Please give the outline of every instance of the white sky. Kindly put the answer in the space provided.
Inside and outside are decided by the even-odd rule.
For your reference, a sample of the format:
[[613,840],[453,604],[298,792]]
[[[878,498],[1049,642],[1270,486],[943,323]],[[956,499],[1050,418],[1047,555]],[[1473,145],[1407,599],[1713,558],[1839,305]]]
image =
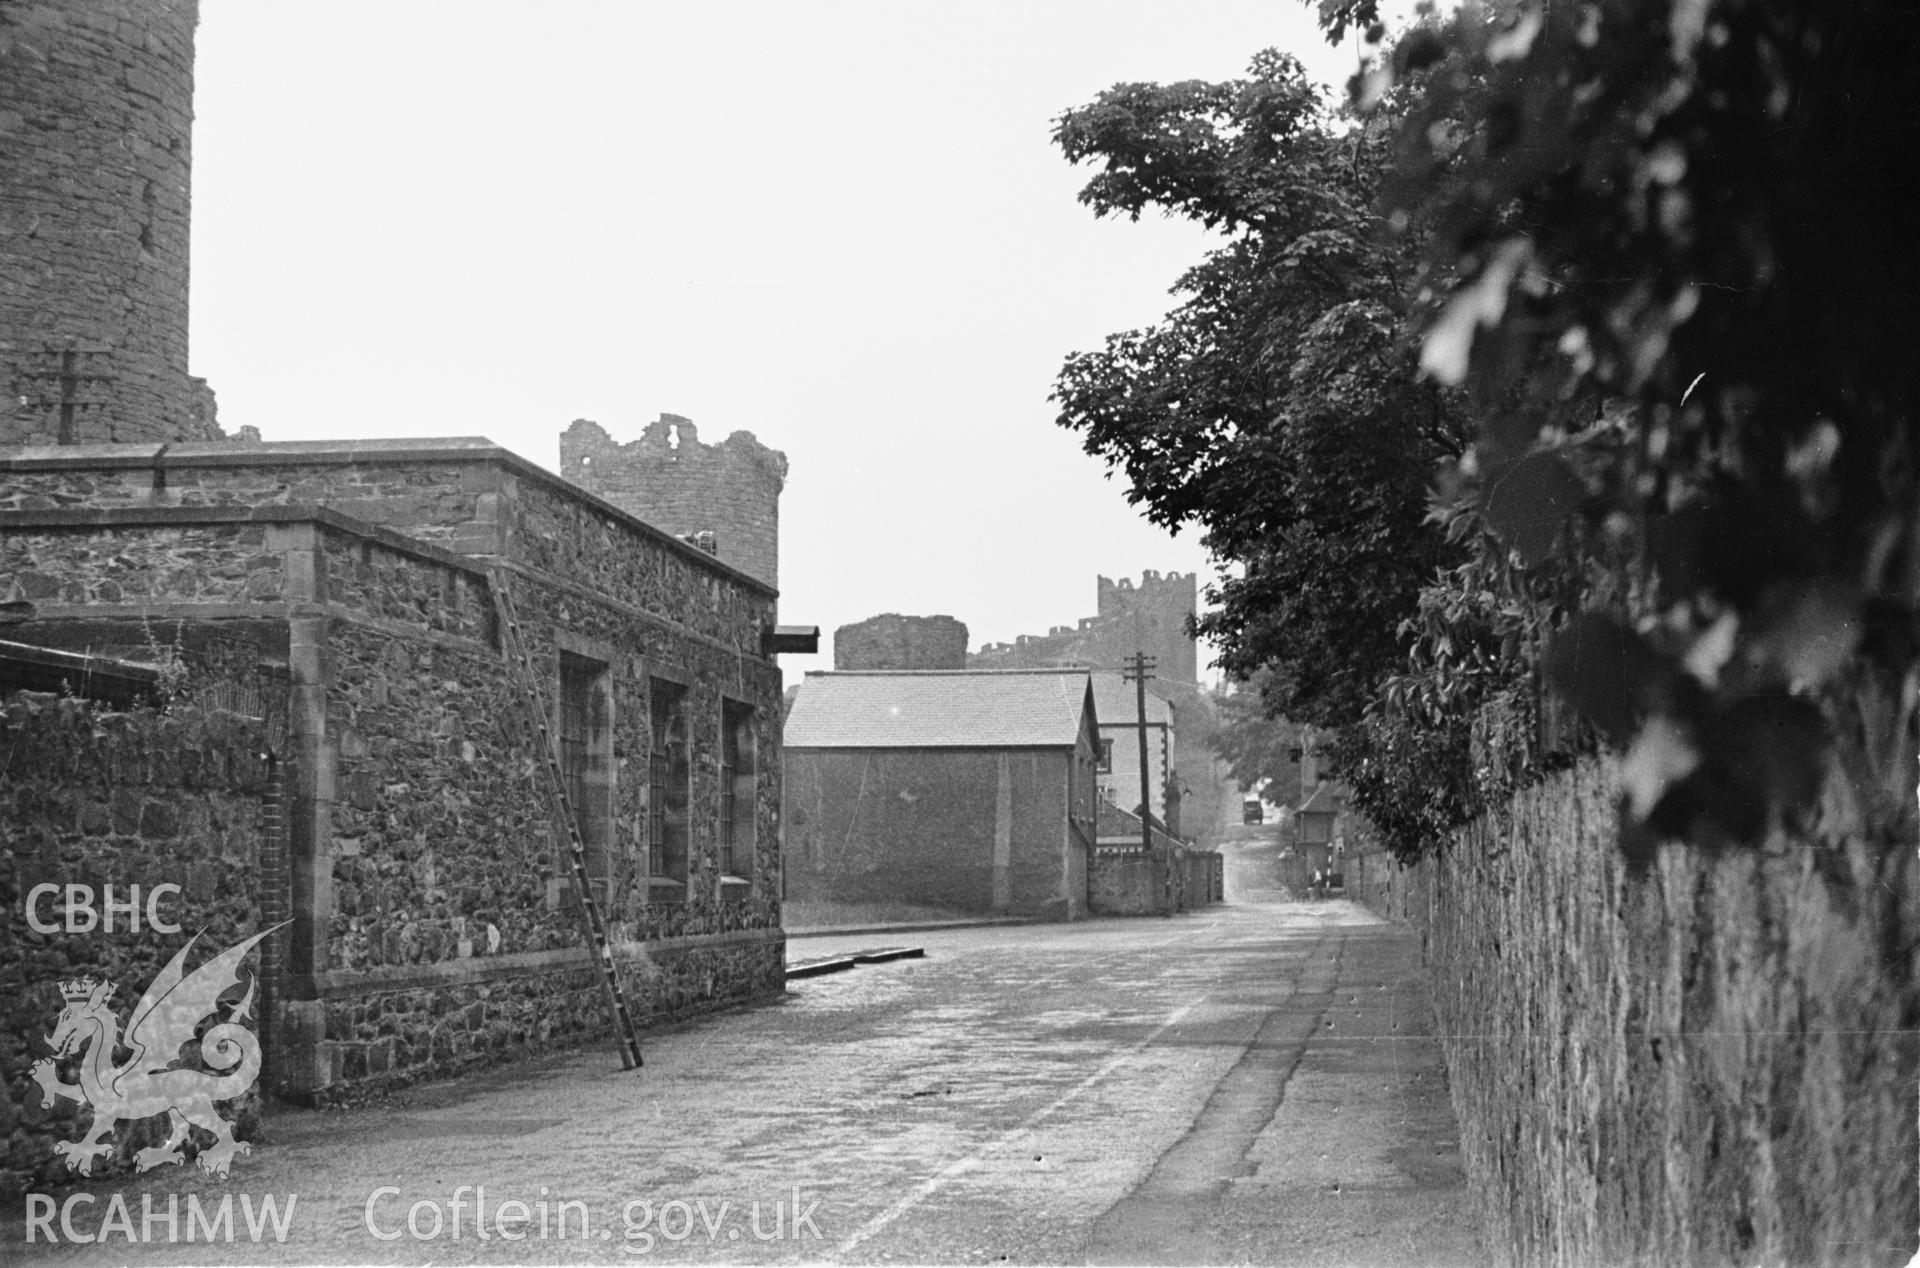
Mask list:
[[[741,428],[787,454],[791,469],[781,507],[781,620],[832,628],[885,611],[956,616],[977,647],[1093,614],[1096,576],[1209,569],[1191,529],[1176,539],[1148,525],[1055,417],[1047,396],[1062,358],[1164,314],[1170,285],[1207,245],[1185,223],[1098,221],[1074,199],[1090,170],[1069,167],[1049,141],[1053,118],[1118,81],[1233,78],[1268,44],[1291,49],[1327,81],[1343,82],[1355,55],[1326,48],[1305,4],[1112,0],[826,3],[408,0],[203,0],[197,51],[191,366],[217,389],[223,426],[257,425],[268,440],[482,434],[551,469],[566,424],[591,417],[624,442],[662,411],[689,416],[709,444]],[[832,667],[827,642],[820,657],[794,659],[787,672]]]

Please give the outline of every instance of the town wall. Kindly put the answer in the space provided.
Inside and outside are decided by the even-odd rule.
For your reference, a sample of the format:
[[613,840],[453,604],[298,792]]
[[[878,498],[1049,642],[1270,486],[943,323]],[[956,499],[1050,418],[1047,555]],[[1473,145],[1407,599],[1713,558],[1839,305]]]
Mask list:
[[1403,871],[1375,850],[1348,855],[1348,892],[1422,932],[1465,1157],[1489,1243],[1502,1263],[1906,1264],[1920,1223],[1916,1180],[1920,998],[1915,989],[1920,902],[1911,847],[1876,857],[1858,840],[1827,845],[1778,834],[1759,848],[1718,853],[1667,845],[1645,878],[1627,875],[1616,841],[1619,776],[1611,764],[1591,760],[1519,795],[1507,808],[1460,833],[1441,857]]
[[560,471],[565,478],[626,511],[677,536],[713,533],[716,556],[770,586],[778,584],[778,501],[788,469],[786,456],[761,444],[750,432],[736,431],[717,445],[701,443],[695,425],[684,417],[664,413],[634,441],[617,444],[599,423],[577,419],[560,437]]
[[0,445],[220,438],[208,392],[188,376],[189,198],[196,0],[9,0],[0,12],[0,308]]
[[911,616],[889,613],[837,628],[832,639],[835,671],[942,671],[965,670],[968,666],[968,627],[950,616]]
[[[131,1005],[188,937],[200,933],[207,955],[224,949],[284,917],[285,895],[272,878],[285,872],[278,806],[283,768],[270,758],[270,738],[263,720],[189,708],[112,712],[81,698],[17,692],[0,700],[0,900],[9,913],[0,945],[0,996],[9,1002],[0,1019],[0,1147],[0,1195],[61,1181],[68,1175],[52,1144],[83,1135],[91,1114],[77,1102],[58,1098],[47,1108],[29,1070],[49,1053],[44,1040],[64,1006],[60,982],[88,976],[117,983],[117,1002]],[[95,914],[105,886],[123,903],[137,884],[143,900],[162,883],[181,887],[155,906],[162,921],[182,927],[179,936],[158,934],[117,912],[111,930],[40,933],[26,923],[26,898],[40,884],[91,886]],[[117,1128],[104,1170],[130,1171],[132,1153],[164,1140],[168,1121],[160,1117]],[[258,1122],[259,1098],[251,1092],[226,1107],[241,1139],[250,1139]],[[64,902],[42,899],[37,913],[43,921],[65,924]],[[274,949],[263,943],[256,966]]]
[[987,644],[969,657],[968,667],[982,669],[1029,668],[1069,665],[1118,670],[1138,651],[1156,659],[1155,687],[1176,690],[1195,685],[1198,679],[1197,648],[1188,626],[1197,611],[1197,574],[1146,570],[1137,586],[1131,578],[1097,577],[1097,613],[1071,626],[1055,626],[1046,635],[1021,635],[1012,643]]

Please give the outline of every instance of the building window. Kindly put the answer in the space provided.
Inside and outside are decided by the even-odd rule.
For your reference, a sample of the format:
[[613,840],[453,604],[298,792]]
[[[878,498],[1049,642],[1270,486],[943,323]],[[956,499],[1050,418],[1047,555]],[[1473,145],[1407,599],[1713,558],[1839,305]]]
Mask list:
[[648,826],[648,871],[651,878],[684,884],[687,875],[689,824],[688,814],[690,765],[686,713],[686,688],[671,681],[653,678],[650,682],[650,727]]
[[[590,882],[603,887],[610,872],[612,785],[612,704],[608,669],[604,663],[562,651],[559,660],[559,714],[557,732],[564,783],[584,850],[584,861]],[[562,840],[557,846],[564,851],[569,844]],[[555,862],[566,867],[564,856]]]
[[1112,738],[1101,738],[1099,754],[1096,770],[1101,774],[1112,774],[1113,750],[1114,742]]
[[733,701],[722,701],[722,758],[720,788],[720,867],[724,877],[751,878],[754,862],[756,790],[756,756],[755,710],[749,705]]

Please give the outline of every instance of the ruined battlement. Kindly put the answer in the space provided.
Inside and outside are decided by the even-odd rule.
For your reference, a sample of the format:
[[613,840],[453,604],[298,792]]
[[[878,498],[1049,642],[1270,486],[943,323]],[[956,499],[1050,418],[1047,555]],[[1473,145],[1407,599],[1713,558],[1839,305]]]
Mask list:
[[735,431],[717,445],[701,442],[694,422],[682,416],[664,412],[633,441],[617,443],[604,428],[592,420],[576,419],[560,437],[560,471],[566,479],[672,535],[690,538],[711,533],[712,550],[720,559],[771,585],[778,585],[778,502],[788,470],[786,455],[761,444],[751,432]]
[[1198,681],[1197,648],[1188,626],[1197,610],[1198,574],[1145,570],[1138,585],[1130,578],[1097,577],[1097,615],[1080,618],[1074,626],[1055,625],[1044,635],[1022,634],[1012,643],[985,644],[968,659],[973,668],[1039,667],[1078,665],[1096,668],[1120,668],[1126,658],[1141,650],[1158,661],[1157,676],[1169,685],[1191,685]]

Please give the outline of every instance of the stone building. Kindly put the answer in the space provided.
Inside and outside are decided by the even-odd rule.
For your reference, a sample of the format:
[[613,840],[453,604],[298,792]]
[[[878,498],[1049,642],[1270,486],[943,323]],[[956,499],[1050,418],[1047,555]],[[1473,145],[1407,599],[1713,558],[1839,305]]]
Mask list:
[[[262,945],[267,1089],[286,1098],[320,1103],[610,1031],[567,869],[557,865],[528,716],[500,640],[495,587],[511,587],[575,797],[594,893],[603,904],[630,997],[642,1021],[781,992],[779,671],[771,655],[775,596],[768,585],[483,440],[117,446],[0,450],[0,637],[14,644],[180,664],[183,697],[254,717],[269,773],[235,787],[219,833],[182,812],[150,771],[127,786],[36,786],[3,825],[15,883],[67,883],[73,860],[125,827],[88,865],[100,883],[182,885],[185,924],[292,925]],[[33,980],[28,1012],[58,1011],[51,977]],[[95,938],[71,954],[118,954]]]
[[949,615],[911,616],[889,613],[872,617],[859,623],[838,627],[834,634],[834,666],[835,670],[899,671],[922,670],[965,670],[968,666],[968,631],[966,626]]
[[[0,709],[0,893],[166,891],[171,921],[231,940],[287,922],[257,952],[265,1089],[320,1104],[611,1031],[572,879],[539,783],[545,747],[502,639],[499,598],[511,591],[586,849],[587,885],[604,910],[630,1001],[642,1021],[780,992],[784,979],[780,895],[775,503],[786,461],[741,435],[709,451],[686,424],[668,482],[719,519],[662,529],[481,439],[223,445],[205,385],[186,376],[188,199],[194,0],[8,0],[0,25],[0,387],[0,683],[31,690],[57,681],[64,696],[9,690]],[[0,1038],[0,1074],[17,1093],[58,1000],[57,980],[85,971],[147,979],[177,944],[131,928],[17,939],[12,922],[0,947],[0,982],[16,1005]],[[676,535],[704,527],[731,537],[717,558]],[[147,692],[173,707],[118,712]]]
[[560,471],[566,478],[617,506],[673,534],[692,539],[733,566],[770,586],[778,585],[778,503],[788,469],[785,455],[760,444],[751,433],[737,430],[716,446],[700,442],[695,425],[685,417],[664,413],[636,440],[620,445],[596,422],[577,419],[560,437]]
[[1032,670],[999,672],[810,673],[804,678],[786,725],[787,898],[797,902],[906,903],[969,913],[1012,913],[1071,920],[1084,916],[1097,806],[1094,769],[1097,731],[1090,684],[1084,671]]
[[207,386],[188,375],[189,189],[196,0],[10,0],[0,7],[0,390],[0,444],[219,439]]

